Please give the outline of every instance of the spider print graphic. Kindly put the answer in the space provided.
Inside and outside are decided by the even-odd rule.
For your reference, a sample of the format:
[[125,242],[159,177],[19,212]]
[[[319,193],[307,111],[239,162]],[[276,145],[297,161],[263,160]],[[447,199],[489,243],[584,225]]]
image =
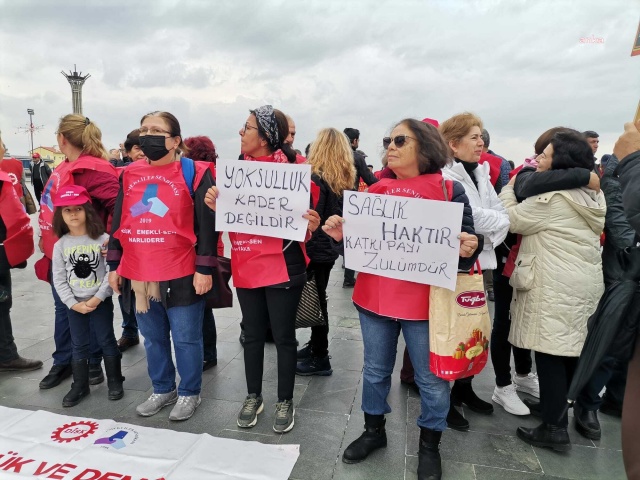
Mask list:
[[87,279],[93,274],[94,278],[94,282],[97,282],[97,274],[96,270],[100,261],[100,252],[90,252],[90,255],[85,253],[78,254],[75,252],[69,255],[69,261],[73,268],[71,273],[70,271],[68,277],[68,282],[71,282],[71,274],[72,272],[80,279]]

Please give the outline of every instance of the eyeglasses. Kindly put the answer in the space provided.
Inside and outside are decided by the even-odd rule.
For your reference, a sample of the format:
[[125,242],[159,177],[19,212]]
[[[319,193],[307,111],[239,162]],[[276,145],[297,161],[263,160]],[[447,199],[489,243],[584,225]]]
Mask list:
[[144,136],[145,135],[157,135],[166,134],[171,135],[171,132],[161,129],[154,127],[149,128],[147,127],[141,127],[139,130],[140,135]]
[[249,122],[245,123],[241,129],[242,134],[246,133],[246,130],[249,129],[253,129],[258,130],[258,128],[256,127],[254,127],[248,124],[248,123]]
[[407,140],[408,139],[414,139],[415,141],[415,138],[407,136],[408,135],[397,135],[397,136],[393,138],[389,137],[384,137],[383,140],[383,146],[386,151],[392,142],[399,148],[403,147]]

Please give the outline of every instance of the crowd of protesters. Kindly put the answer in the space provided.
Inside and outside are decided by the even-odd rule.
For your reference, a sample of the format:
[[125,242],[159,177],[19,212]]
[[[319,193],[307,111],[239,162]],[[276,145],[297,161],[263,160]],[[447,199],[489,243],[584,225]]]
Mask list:
[[[529,444],[562,452],[572,448],[568,432],[567,395],[583,351],[589,321],[607,290],[634,266],[620,263],[620,255],[633,255],[640,242],[640,124],[627,124],[612,153],[597,161],[598,133],[555,126],[534,139],[534,149],[518,169],[489,149],[490,136],[478,115],[463,112],[443,121],[403,118],[384,139],[383,169],[374,173],[359,145],[359,130],[322,128],[306,150],[306,158],[293,148],[296,130],[294,119],[268,104],[251,110],[240,131],[240,161],[310,165],[316,195],[310,195],[304,242],[251,234],[229,232],[233,281],[242,313],[242,336],[247,393],[237,418],[239,428],[253,428],[264,410],[262,386],[265,341],[273,340],[277,351],[277,401],[273,417],[273,431],[284,434],[295,427],[294,375],[331,375],[327,286],[334,263],[344,253],[342,199],[345,191],[358,190],[376,194],[456,202],[463,205],[458,270],[464,273],[478,263],[485,275],[487,298],[495,303],[490,345],[496,385],[490,402],[475,395],[471,376],[450,383],[431,372],[429,349],[429,285],[345,269],[343,288],[353,288],[353,302],[359,316],[364,348],[362,403],[365,431],[343,451],[343,462],[356,464],[387,444],[386,414],[400,331],[406,343],[401,381],[417,391],[421,399],[418,479],[441,479],[440,440],[447,427],[465,432],[471,425],[456,407],[463,404],[475,412],[491,415],[496,404],[512,415],[541,417],[538,428],[517,428],[517,436]],[[220,269],[225,249],[216,226],[216,150],[209,137],[184,137],[178,119],[169,112],[147,113],[118,149],[105,150],[97,124],[77,113],[60,118],[56,141],[67,159],[53,170],[35,153],[30,174],[39,206],[39,235],[29,225],[21,170],[4,157],[5,149],[0,139],[0,372],[42,369],[42,361],[20,357],[14,342],[9,312],[12,304],[10,269],[23,268],[37,245],[44,255],[36,264],[36,276],[52,285],[55,348],[52,366],[39,388],[50,390],[72,375],[71,390],[61,399],[64,408],[76,405],[91,392],[90,386],[107,381],[109,400],[122,399],[126,384],[121,367],[122,352],[139,344],[142,334],[153,394],[135,409],[140,416],[152,416],[171,404],[170,420],[187,421],[199,406],[203,372],[217,364],[215,316],[208,298]],[[640,421],[635,404],[640,394],[640,352],[605,356],[573,404],[577,432],[591,440],[602,437],[598,412],[622,417],[623,454],[628,478],[640,478],[640,457],[635,437]],[[324,324],[312,327],[310,341],[298,349],[295,326],[297,310],[306,283],[314,278]],[[165,233],[162,242],[142,243],[131,234],[143,218],[146,228]],[[123,320],[121,337],[115,340],[113,294],[117,294]],[[619,333],[629,345],[636,343],[638,317],[632,319],[631,328]],[[639,317],[638,309],[630,308],[627,315]],[[249,242],[253,249],[236,248]]]

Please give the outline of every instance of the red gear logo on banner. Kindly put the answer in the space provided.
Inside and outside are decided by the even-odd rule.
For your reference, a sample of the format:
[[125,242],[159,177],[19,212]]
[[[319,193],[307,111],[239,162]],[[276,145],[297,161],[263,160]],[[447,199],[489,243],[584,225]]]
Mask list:
[[99,426],[98,423],[90,421],[79,421],[66,424],[56,429],[51,435],[51,439],[59,443],[66,443],[80,440],[81,438],[85,438],[96,432]]

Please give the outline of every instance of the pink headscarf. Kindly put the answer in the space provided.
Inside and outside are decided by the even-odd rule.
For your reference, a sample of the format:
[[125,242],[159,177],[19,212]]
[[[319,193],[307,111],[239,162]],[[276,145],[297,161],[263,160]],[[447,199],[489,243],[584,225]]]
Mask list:
[[535,154],[532,156],[524,159],[524,165],[527,167],[532,167],[536,169],[538,168],[537,154],[536,156]]

